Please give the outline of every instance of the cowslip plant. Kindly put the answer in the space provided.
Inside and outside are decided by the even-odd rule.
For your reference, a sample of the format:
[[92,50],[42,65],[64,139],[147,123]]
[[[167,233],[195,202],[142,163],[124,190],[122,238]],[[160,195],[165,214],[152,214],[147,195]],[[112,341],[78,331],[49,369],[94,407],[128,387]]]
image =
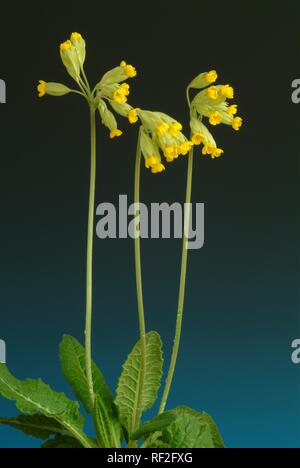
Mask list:
[[[156,175],[165,170],[163,157],[168,164],[182,155],[188,155],[187,202],[191,197],[193,146],[203,143],[202,153],[218,158],[222,153],[202,121],[205,116],[213,126],[223,121],[238,130],[242,122],[240,118],[235,117],[236,105],[228,106],[227,99],[232,97],[233,89],[227,85],[207,87],[216,80],[216,73],[212,71],[198,76],[188,88],[204,88],[189,104],[191,121],[191,136],[188,140],[182,132],[182,126],[177,120],[162,112],[155,112],[131,106],[128,102],[129,86],[126,79],[135,77],[137,73],[134,67],[123,61],[117,67],[105,73],[92,90],[84,69],[86,44],[80,33],[72,33],[71,38],[60,45],[61,59],[68,73],[76,83],[77,89],[58,83],[40,81],[38,85],[39,98],[45,95],[61,96],[71,93],[79,94],[86,100],[90,111],[91,144],[90,187],[87,234],[85,346],[72,336],[65,335],[60,346],[60,360],[63,373],[78,401],[69,400],[65,394],[56,392],[41,380],[19,380],[12,375],[5,364],[0,364],[0,396],[15,401],[21,415],[7,419],[0,419],[0,423],[10,426],[43,441],[42,448],[118,448],[122,447],[183,448],[224,448],[224,443],[215,424],[209,415],[184,406],[165,411],[176,363],[181,332],[187,259],[187,238],[183,237],[183,248],[176,332],[171,362],[158,415],[148,422],[142,422],[143,413],[152,407],[157,399],[163,372],[162,340],[156,331],[146,332],[143,298],[139,216],[141,160],[143,156],[146,168]],[[92,358],[92,279],[96,170],[96,113],[108,130],[111,139],[123,135],[117,124],[116,115],[126,117],[131,124],[140,123],[138,134],[135,165],[134,193],[135,209],[135,258],[137,297],[140,337],[125,361],[114,397],[102,374]],[[85,434],[82,408],[92,420],[95,434]],[[185,222],[190,221],[188,212]]]
[[[219,76],[215,70],[199,74],[188,86],[186,90],[186,96],[190,117],[190,135],[192,144],[189,150],[186,189],[186,196],[185,203],[188,208],[185,214],[185,226],[183,238],[179,289],[177,315],[174,342],[170,364],[159,410],[159,414],[164,412],[172,383],[178,355],[181,337],[184,305],[187,269],[188,251],[188,239],[186,235],[190,221],[190,206],[192,190],[193,170],[194,147],[202,145],[202,155],[209,155],[212,159],[220,157],[224,151],[218,147],[215,140],[207,127],[203,122],[204,118],[207,118],[209,123],[213,126],[223,123],[232,127],[237,132],[242,125],[242,118],[237,116],[237,104],[229,104],[228,100],[234,99],[234,88],[228,84],[222,85],[213,85]],[[191,102],[190,95],[190,89],[202,89],[194,97]]]

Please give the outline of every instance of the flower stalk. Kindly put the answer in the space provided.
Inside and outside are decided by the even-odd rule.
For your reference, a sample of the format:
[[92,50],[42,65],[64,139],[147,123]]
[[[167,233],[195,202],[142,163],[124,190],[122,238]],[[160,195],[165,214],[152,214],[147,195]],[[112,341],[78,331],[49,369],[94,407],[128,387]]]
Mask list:
[[134,243],[135,257],[135,266],[136,282],[137,300],[140,336],[141,356],[141,360],[139,378],[139,388],[137,398],[136,410],[133,416],[133,422],[132,426],[134,432],[139,426],[142,413],[142,402],[145,376],[146,356],[146,331],[144,309],[143,299],[142,278],[141,259],[140,236],[140,224],[136,221],[139,219],[140,187],[141,157],[142,157],[140,140],[141,142],[141,128],[139,131],[137,144],[135,166],[134,193],[134,214],[136,223],[135,226],[135,239]]
[[186,205],[184,225],[184,230],[182,246],[182,253],[181,266],[180,279],[178,303],[175,335],[173,347],[170,364],[159,410],[159,414],[163,413],[165,409],[173,379],[177,361],[181,338],[184,306],[186,281],[188,254],[188,233],[190,221],[190,208],[192,188],[193,164],[193,156],[194,148],[192,146],[189,152],[188,161],[187,177],[186,196],[185,201]]
[[86,312],[85,335],[85,353],[86,375],[88,384],[88,388],[92,407],[94,407],[95,399],[93,384],[92,369],[92,305],[93,267],[93,237],[94,219],[95,197],[96,175],[96,143],[95,120],[95,110],[90,103],[90,121],[91,143],[90,189],[89,198],[88,223],[87,248],[86,281]]

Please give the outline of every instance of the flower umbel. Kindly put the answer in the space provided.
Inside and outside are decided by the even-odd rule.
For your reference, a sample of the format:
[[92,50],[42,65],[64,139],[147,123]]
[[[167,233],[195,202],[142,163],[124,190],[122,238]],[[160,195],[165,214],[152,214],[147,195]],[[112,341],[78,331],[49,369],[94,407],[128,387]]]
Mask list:
[[135,68],[124,61],[118,66],[104,74],[93,90],[91,89],[84,70],[84,65],[86,53],[86,44],[84,39],[81,34],[77,32],[73,32],[69,39],[60,44],[60,55],[63,63],[68,73],[77,83],[79,90],[73,90],[62,84],[58,83],[51,83],[40,80],[37,87],[38,96],[42,97],[46,95],[61,96],[71,92],[81,94],[87,101],[91,109],[99,111],[102,123],[110,130],[109,135],[111,139],[121,136],[122,132],[118,127],[116,119],[107,104],[118,114],[129,119],[130,124],[138,122],[138,110],[127,103],[128,97],[130,92],[129,88],[129,84],[124,81],[135,76],[138,74]]
[[138,116],[142,122],[141,133],[141,148],[145,161],[146,168],[151,168],[152,173],[158,173],[163,171],[165,167],[161,161],[161,154],[164,155],[167,162],[171,162],[178,158],[179,156],[188,154],[193,142],[188,140],[187,139],[182,132],[182,125],[171,117],[169,115],[159,112],[148,111],[139,109],[138,112]]
[[203,118],[207,118],[210,125],[215,126],[221,124],[230,125],[234,130],[238,131],[242,125],[242,117],[235,116],[237,112],[237,105],[233,104],[229,105],[227,100],[234,97],[234,88],[228,84],[223,85],[211,84],[215,82],[218,76],[216,70],[211,70],[210,72],[202,73],[191,82],[188,88],[206,88],[197,93],[190,104],[190,117],[191,115],[190,126],[192,134],[191,139],[194,145],[199,145],[203,144],[202,155],[209,155],[213,158],[218,158],[223,154],[223,150],[217,147],[215,140],[203,122]]

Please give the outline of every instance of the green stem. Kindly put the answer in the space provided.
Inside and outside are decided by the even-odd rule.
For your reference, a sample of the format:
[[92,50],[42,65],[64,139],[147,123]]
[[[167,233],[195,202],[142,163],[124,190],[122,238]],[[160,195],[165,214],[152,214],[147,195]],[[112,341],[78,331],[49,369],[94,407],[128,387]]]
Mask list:
[[87,259],[86,282],[86,313],[85,336],[85,353],[86,375],[88,383],[88,388],[92,406],[94,406],[95,398],[94,393],[92,371],[92,352],[91,348],[92,334],[92,267],[93,245],[94,214],[95,200],[96,165],[96,146],[95,123],[95,110],[91,106],[90,111],[91,141],[91,157],[90,180],[89,209],[88,216],[88,226],[87,249]]
[[[139,384],[139,388],[137,398],[136,410],[133,419],[133,431],[139,427],[140,420],[142,412],[142,403],[145,374],[146,354],[146,331],[144,313],[142,282],[141,260],[140,245],[140,226],[136,226],[135,241],[135,259],[136,281],[137,294],[138,312],[140,333],[141,355],[141,360]],[[134,194],[135,218],[139,215],[140,192],[140,177],[141,159],[140,136],[139,132],[136,154],[135,171]]]
[[190,108],[191,104],[189,94],[190,89],[188,86],[186,89],[186,98],[189,106]]
[[176,326],[175,336],[170,365],[160,406],[159,410],[159,414],[164,412],[169,394],[174,375],[180,343],[182,328],[182,324],[184,304],[185,295],[186,275],[187,268],[188,250],[187,246],[188,240],[187,236],[190,219],[190,208],[192,185],[193,161],[193,148],[190,149],[188,160],[187,183],[186,191],[184,232],[183,236],[182,253],[181,268],[178,303]]
[[91,90],[88,79],[87,78],[85,71],[83,66],[82,65],[81,70],[84,80],[85,85],[87,89],[89,95],[91,95]]

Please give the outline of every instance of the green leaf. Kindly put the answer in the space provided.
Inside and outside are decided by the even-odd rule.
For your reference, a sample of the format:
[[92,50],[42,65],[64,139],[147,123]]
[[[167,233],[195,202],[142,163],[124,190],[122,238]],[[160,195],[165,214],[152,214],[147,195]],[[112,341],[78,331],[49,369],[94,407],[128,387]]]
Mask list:
[[108,412],[105,404],[99,395],[96,395],[95,402],[94,417],[94,421],[97,435],[97,439],[99,444],[101,448],[120,448],[121,430],[121,426],[116,413],[112,412]]
[[203,420],[203,421],[207,422],[210,428],[214,445],[215,448],[225,448],[225,445],[222,437],[215,423],[211,417],[211,416],[204,412],[200,413],[198,413],[199,420]]
[[40,447],[45,449],[60,448],[83,448],[81,444],[75,439],[71,437],[65,436],[59,434],[53,439],[51,439],[45,442],[45,443]]
[[[146,430],[148,425],[150,430],[143,433],[138,431],[133,435],[139,437],[148,435],[142,447],[155,448],[225,448],[224,443],[215,423],[207,413],[200,413],[188,407],[181,406],[166,412],[153,420],[153,427],[151,427],[152,421],[145,424]],[[161,425],[155,424],[155,420],[160,418],[162,416]],[[169,417],[170,424],[167,423]],[[174,418],[170,419],[171,414]],[[166,423],[164,427],[162,427],[164,423]]]
[[178,407],[172,411],[176,417],[175,421],[162,431],[162,434],[159,440],[171,448],[214,448],[213,440],[209,424],[199,418],[199,413],[186,407]]
[[[141,345],[139,341],[134,347],[123,366],[123,370],[118,383],[117,391],[116,404],[119,410],[121,421],[130,435],[133,429],[134,419],[137,411],[138,397],[140,389],[141,357]],[[144,411],[150,408],[156,400],[162,374],[162,367],[163,363],[162,352],[162,342],[160,336],[153,331],[146,334],[146,352],[144,380],[144,384],[142,392],[142,402],[141,409]]]
[[[60,346],[60,357],[63,375],[69,383],[75,395],[83,404],[88,413],[92,413],[93,409],[90,400],[86,375],[85,354],[84,348],[82,346],[76,339],[71,336],[65,335]],[[92,369],[94,388],[94,392],[100,395],[102,400],[109,410],[113,405],[113,397],[108,386],[107,385],[101,372],[97,367],[95,363],[92,364]]]
[[158,416],[147,422],[131,435],[131,440],[137,440],[146,436],[157,431],[162,431],[165,427],[170,425],[170,424],[176,420],[176,416],[172,411],[168,411],[163,413]]
[[5,364],[0,364],[0,395],[7,399],[15,401],[17,407],[21,412],[29,415],[42,414],[47,417],[54,419],[64,427],[65,431],[79,440],[85,447],[90,447],[89,441],[82,431],[83,423],[83,418],[79,412],[79,403],[70,400],[62,393],[55,392],[41,380],[32,380],[30,379],[23,381],[18,380],[10,373]]
[[17,417],[8,419],[0,418],[0,424],[7,425],[13,428],[21,431],[27,435],[41,439],[46,439],[52,435],[59,433],[64,432],[64,428],[55,419],[44,416],[39,414],[31,416],[21,415]]

